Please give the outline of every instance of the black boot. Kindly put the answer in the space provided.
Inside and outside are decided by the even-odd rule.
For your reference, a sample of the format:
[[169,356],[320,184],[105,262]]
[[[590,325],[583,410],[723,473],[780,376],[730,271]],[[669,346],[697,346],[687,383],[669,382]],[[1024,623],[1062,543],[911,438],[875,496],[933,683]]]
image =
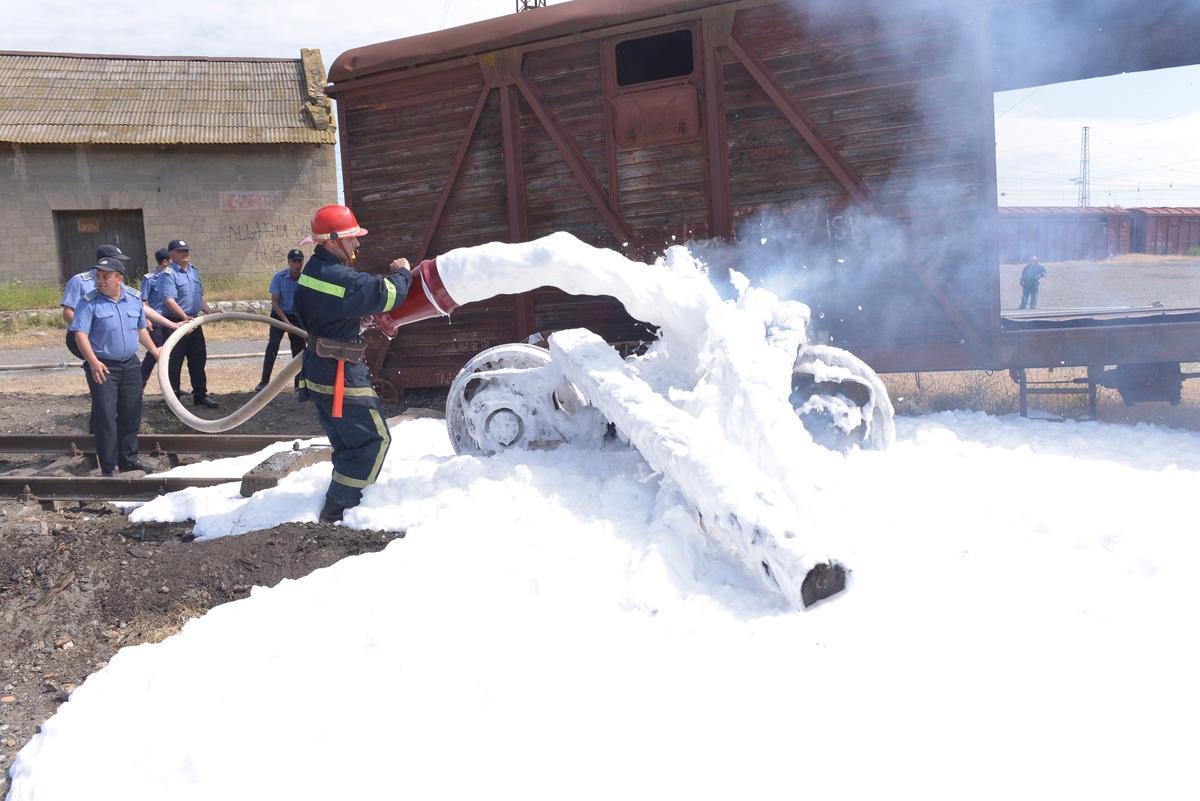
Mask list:
[[319,517],[321,522],[331,523],[341,521],[343,518],[345,507],[327,498]]

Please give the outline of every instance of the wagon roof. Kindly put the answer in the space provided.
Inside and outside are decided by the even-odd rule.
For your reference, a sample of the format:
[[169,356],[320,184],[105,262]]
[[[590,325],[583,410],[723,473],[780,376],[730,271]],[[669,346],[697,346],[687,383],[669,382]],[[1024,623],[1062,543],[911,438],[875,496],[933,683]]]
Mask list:
[[1102,215],[1107,216],[1125,214],[1132,210],[1118,207],[1072,206],[1022,206],[1018,207],[999,207],[998,211],[1001,215],[1016,216],[1091,216]]
[[699,8],[714,7],[730,3],[736,0],[575,0],[452,28],[365,46],[347,51],[334,60],[329,69],[329,78],[332,83],[364,77],[377,72],[407,68],[559,37],[580,34]]
[[1149,216],[1200,216],[1200,208],[1192,207],[1140,207],[1131,209],[1132,212],[1143,214]]
[[[796,9],[840,8],[853,25],[857,14],[873,8],[877,14],[903,14],[910,8],[985,22],[989,31],[994,88],[998,91],[1128,72],[1200,63],[1200,38],[1193,35],[1200,26],[1200,4],[1185,0],[1143,0],[1139,2],[1087,3],[1076,0],[985,0],[978,4],[961,4],[954,0],[903,0],[899,2],[845,0],[835,3],[797,0]],[[329,68],[329,80],[336,85],[384,72],[407,69],[551,39],[579,35],[653,19],[664,19],[673,14],[723,6],[759,4],[760,0],[573,0],[457,27],[356,48],[339,55]]]

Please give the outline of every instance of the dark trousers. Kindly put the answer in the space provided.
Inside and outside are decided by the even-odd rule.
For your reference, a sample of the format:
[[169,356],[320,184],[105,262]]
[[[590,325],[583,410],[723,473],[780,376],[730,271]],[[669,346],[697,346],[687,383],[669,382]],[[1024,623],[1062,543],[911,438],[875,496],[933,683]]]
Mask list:
[[92,400],[91,409],[92,425],[99,465],[103,473],[110,474],[116,468],[137,460],[139,453],[137,437],[142,417],[143,386],[139,361],[136,356],[123,362],[102,360],[110,372],[103,383],[97,383],[85,363],[85,372]]
[[1022,297],[1019,309],[1025,309],[1027,306],[1032,309],[1036,309],[1037,307],[1039,284],[1035,283],[1028,285],[1022,285]]
[[[157,359],[148,352],[144,356],[141,363],[141,373],[143,382],[143,386],[147,383],[157,363]],[[156,325],[149,333],[151,339],[157,347],[161,347],[168,337],[170,330],[160,325]]]
[[[290,350],[293,358],[305,349],[305,338],[271,325],[269,331],[269,338],[265,353],[260,383],[266,384],[270,379],[284,333],[286,333],[289,339]],[[299,326],[298,319],[293,315],[289,315],[285,321],[277,315],[272,308],[271,318]],[[295,382],[299,381],[298,375]]]
[[331,443],[333,472],[332,479],[326,494],[326,500],[348,509],[359,504],[364,488],[375,482],[391,442],[382,406],[377,396],[349,399],[344,404],[342,418],[332,417],[332,395],[314,392],[309,395],[316,407],[319,421]]
[[172,391],[179,395],[183,360],[187,360],[193,398],[200,399],[208,395],[205,368],[207,356],[206,345],[202,327],[197,327],[178,341],[171,352],[168,367],[168,375]]

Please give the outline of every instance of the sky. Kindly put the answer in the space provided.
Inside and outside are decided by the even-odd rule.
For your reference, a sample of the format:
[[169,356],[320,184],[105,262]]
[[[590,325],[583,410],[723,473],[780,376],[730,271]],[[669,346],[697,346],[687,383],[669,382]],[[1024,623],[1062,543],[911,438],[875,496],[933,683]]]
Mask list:
[[[790,368],[805,307],[743,284],[739,297],[721,301],[686,251],[675,247],[621,298],[627,304],[659,304],[664,335],[642,356],[598,358],[579,331],[552,336],[552,359],[618,427],[618,436],[595,441],[573,436],[554,449],[455,450],[440,419],[397,420],[383,472],[339,526],[407,532],[378,553],[356,556],[213,609],[161,643],[125,647],[78,688],[12,761],[9,801],[73,798],[172,799],[348,798],[703,799],[793,797],[969,799],[1194,798],[1200,733],[1200,654],[1186,633],[1200,598],[1194,567],[1200,554],[1188,500],[1200,478],[1200,434],[1161,427],[954,412],[893,417],[889,400],[877,396],[870,447],[816,445],[790,407]],[[195,521],[197,539],[231,536],[289,521],[316,521],[331,468],[317,463],[244,500],[236,483],[176,492],[127,510],[132,521]],[[604,279],[619,258],[559,234],[531,244],[466,249],[442,265],[449,286],[487,259],[504,272],[521,266]],[[829,560],[849,570],[846,590],[806,609],[785,589],[810,566]],[[254,455],[178,467],[176,475],[239,475],[284,443]]]
[[1200,149],[1195,132],[1200,130],[1200,66],[1190,66],[1003,92],[995,94],[999,204],[1006,206],[1049,206],[1078,205],[1082,157],[1084,126],[1087,130],[1090,205],[1128,208],[1161,206],[1200,207]]
[[[1200,129],[1200,66],[1138,73],[997,94],[995,98],[999,205],[1074,205],[1078,203],[1082,129],[1089,128],[1089,191],[1091,205],[1200,207],[1200,157],[1194,132]],[[101,5],[50,0],[18,4],[8,11],[0,35],[0,50],[146,55],[182,55],[297,58],[301,48],[319,48],[327,67],[342,53],[353,48],[513,13],[516,0],[446,0],[402,5],[371,0],[334,4],[298,0],[284,4],[184,0],[167,4],[114,0]]]

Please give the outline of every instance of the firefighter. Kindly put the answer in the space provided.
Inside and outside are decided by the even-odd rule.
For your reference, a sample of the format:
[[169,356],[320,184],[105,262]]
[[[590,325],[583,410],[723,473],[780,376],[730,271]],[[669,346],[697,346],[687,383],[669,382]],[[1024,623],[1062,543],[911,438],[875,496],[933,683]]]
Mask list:
[[320,516],[322,522],[341,521],[344,510],[359,504],[364,488],[376,480],[391,441],[380,400],[371,385],[371,375],[362,361],[366,346],[360,335],[360,319],[393,308],[403,301],[413,280],[408,260],[398,257],[387,266],[387,275],[370,275],[349,267],[357,258],[359,238],[367,234],[348,207],[332,204],[316,210],[311,222],[312,235],[299,244],[315,243],[314,251],[299,276],[294,299],[294,312],[308,335],[299,382],[299,400],[313,400],[320,424],[331,442],[333,473]]

